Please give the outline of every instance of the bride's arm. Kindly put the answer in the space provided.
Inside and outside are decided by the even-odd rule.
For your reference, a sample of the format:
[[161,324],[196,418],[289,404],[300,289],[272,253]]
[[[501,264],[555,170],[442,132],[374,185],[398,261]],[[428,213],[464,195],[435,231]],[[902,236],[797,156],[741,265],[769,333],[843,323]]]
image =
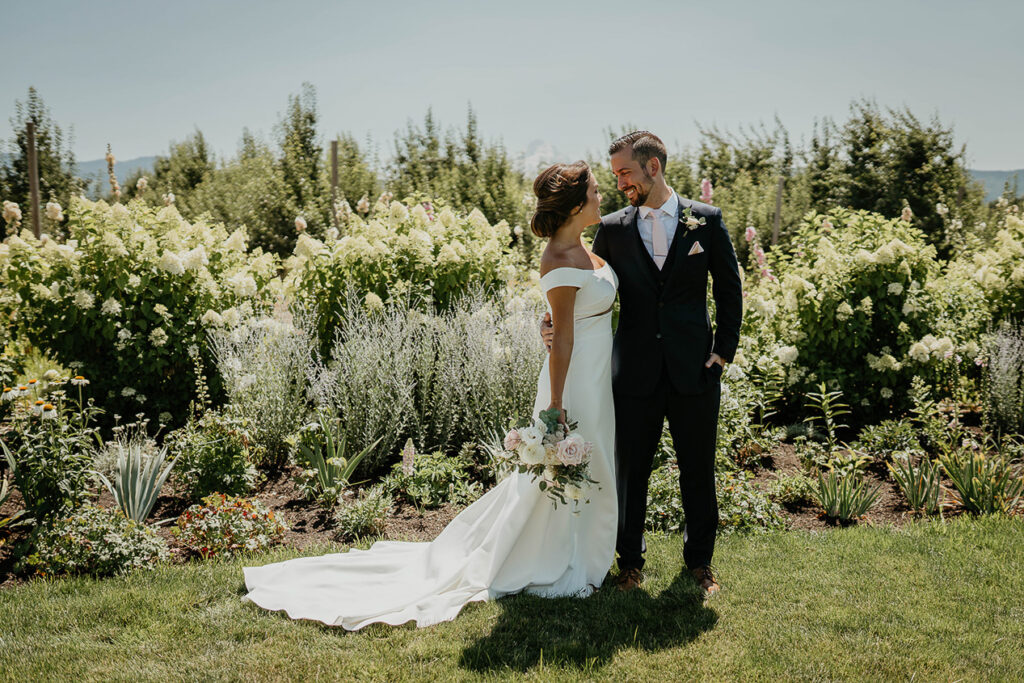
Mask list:
[[569,285],[551,288],[547,293],[552,312],[553,336],[549,358],[550,393],[551,399],[550,409],[563,409],[562,401],[564,388],[574,343],[574,306],[577,288]]

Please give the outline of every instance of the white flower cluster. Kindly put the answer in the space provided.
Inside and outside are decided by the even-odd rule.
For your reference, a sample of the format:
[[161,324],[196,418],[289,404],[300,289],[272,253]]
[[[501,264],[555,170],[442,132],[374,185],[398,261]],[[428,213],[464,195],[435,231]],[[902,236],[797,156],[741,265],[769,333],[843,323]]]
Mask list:
[[782,346],[776,350],[775,354],[781,364],[785,365],[789,365],[795,362],[799,354],[798,349],[794,346]]
[[950,358],[954,355],[956,348],[953,342],[947,337],[941,337],[937,338],[930,334],[924,336],[921,340],[912,344],[907,353],[908,357],[919,363],[926,363],[931,359],[946,359]]
[[884,352],[880,357],[870,353],[865,356],[868,364],[871,369],[877,372],[897,371],[901,369],[902,365],[889,352]]

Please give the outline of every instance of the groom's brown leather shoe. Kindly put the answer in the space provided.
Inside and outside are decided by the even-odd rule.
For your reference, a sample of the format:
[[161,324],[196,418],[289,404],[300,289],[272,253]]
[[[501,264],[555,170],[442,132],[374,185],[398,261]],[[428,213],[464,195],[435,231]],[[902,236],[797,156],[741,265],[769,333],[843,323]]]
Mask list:
[[721,586],[714,577],[711,567],[706,565],[691,570],[694,577],[701,589],[704,598],[709,598],[717,593],[721,590]]
[[644,577],[640,569],[636,568],[628,568],[620,571],[616,578],[616,583],[619,591],[626,592],[637,588],[642,582]]

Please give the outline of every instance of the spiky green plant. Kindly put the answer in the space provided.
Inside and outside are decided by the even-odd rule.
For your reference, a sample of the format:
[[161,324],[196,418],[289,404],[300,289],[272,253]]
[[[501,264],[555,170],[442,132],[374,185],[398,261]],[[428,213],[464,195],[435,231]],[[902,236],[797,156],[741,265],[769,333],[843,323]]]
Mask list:
[[902,452],[894,455],[891,462],[887,462],[888,469],[907,500],[909,507],[916,512],[933,515],[940,507],[939,499],[941,491],[941,467],[923,454],[919,456],[915,462],[914,453]]
[[[1,480],[0,478],[0,507],[9,498],[10,491],[8,478],[6,472]],[[0,441],[0,447],[8,465],[9,471],[13,473],[16,467],[16,462],[6,444]],[[0,518],[0,529],[10,526],[24,514],[25,510],[21,510],[8,517]]]
[[302,455],[312,468],[312,494],[327,508],[333,507],[344,489],[351,485],[353,476],[360,461],[380,443],[380,437],[358,454],[352,457],[346,457],[347,440],[344,432],[325,415],[321,413],[318,417],[318,440],[323,442],[312,447],[301,440],[297,445]]
[[1024,499],[1024,478],[1001,453],[988,455],[960,447],[946,447],[940,457],[941,464],[953,484],[955,497],[960,504],[969,511],[984,514],[1012,512]]
[[880,485],[869,491],[866,482],[862,476],[855,472],[843,474],[837,471],[831,471],[825,474],[819,472],[817,498],[827,517],[835,519],[845,523],[853,521],[862,516],[877,502],[880,496]]
[[103,473],[96,473],[113,496],[117,505],[128,518],[141,524],[145,522],[152,510],[159,494],[177,460],[177,456],[163,468],[167,455],[167,448],[161,448],[155,455],[146,458],[142,444],[128,442],[121,451],[113,484]]

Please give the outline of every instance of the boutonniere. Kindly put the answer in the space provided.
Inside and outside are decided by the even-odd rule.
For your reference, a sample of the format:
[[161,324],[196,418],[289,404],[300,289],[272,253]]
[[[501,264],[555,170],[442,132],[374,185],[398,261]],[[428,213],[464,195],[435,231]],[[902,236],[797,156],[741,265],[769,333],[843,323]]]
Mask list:
[[698,218],[692,215],[692,207],[687,207],[682,210],[681,216],[688,230],[694,230],[706,224],[706,219],[703,217]]

